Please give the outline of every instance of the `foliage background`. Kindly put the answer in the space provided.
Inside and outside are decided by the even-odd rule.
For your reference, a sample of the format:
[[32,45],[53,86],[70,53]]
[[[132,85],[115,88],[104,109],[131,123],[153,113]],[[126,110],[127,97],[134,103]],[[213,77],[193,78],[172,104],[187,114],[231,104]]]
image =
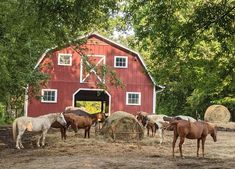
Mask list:
[[166,87],[164,91],[157,94],[156,112],[170,115],[183,114],[194,116],[196,111],[202,115],[210,104],[222,104],[228,107],[234,117],[235,111],[235,0],[216,0],[212,1],[192,0],[185,1],[181,0],[128,0],[101,0],[97,1],[83,0],[3,0],[0,4],[0,93],[0,115],[1,121],[7,121],[12,118],[22,115],[26,84],[34,85],[34,89],[31,94],[37,93],[40,85],[48,80],[47,76],[41,73],[34,67],[39,57],[47,48],[55,46],[60,47],[80,36],[91,32],[96,31],[117,41],[127,45],[140,52],[145,59],[149,70],[157,83]]

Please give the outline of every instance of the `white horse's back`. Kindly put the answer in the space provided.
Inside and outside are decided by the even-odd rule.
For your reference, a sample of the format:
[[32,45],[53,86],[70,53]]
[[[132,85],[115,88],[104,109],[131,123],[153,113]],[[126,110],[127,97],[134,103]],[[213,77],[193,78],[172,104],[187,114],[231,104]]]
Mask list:
[[153,114],[154,115],[149,115],[147,116],[150,120],[155,122],[158,121],[164,121],[163,118],[164,117],[168,117],[165,115],[161,114],[157,115]]
[[197,120],[190,116],[181,115],[178,115],[174,117],[178,117],[184,120],[190,120],[192,122],[198,121]]

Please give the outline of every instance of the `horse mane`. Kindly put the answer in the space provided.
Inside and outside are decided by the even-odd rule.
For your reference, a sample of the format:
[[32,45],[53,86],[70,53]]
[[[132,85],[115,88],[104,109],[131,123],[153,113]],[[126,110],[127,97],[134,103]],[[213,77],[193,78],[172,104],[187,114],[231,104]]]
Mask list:
[[214,130],[218,129],[216,128],[218,127],[214,124],[207,122],[204,123],[207,125],[208,130],[210,134],[214,132]]

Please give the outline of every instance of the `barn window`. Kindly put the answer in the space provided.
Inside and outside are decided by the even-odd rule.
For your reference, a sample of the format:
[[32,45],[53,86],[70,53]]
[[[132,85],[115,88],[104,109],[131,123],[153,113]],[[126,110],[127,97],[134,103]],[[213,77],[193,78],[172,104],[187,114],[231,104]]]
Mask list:
[[57,101],[57,89],[42,89],[42,97],[41,101],[43,102],[52,103],[56,103]]
[[128,57],[126,56],[115,56],[114,59],[114,67],[117,68],[127,68],[128,66]]
[[129,105],[141,105],[141,93],[137,92],[127,92],[126,95],[126,104]]
[[73,65],[72,64],[72,54],[65,54],[59,53],[58,56],[58,65],[69,66]]

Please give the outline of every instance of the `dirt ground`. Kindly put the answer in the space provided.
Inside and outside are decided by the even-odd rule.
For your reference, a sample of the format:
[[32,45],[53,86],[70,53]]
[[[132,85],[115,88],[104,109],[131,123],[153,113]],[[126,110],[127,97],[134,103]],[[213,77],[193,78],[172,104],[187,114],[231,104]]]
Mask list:
[[167,169],[173,168],[186,169],[201,168],[206,169],[235,168],[235,132],[219,131],[217,136],[218,140],[217,142],[213,142],[212,138],[208,136],[205,147],[205,158],[200,157],[196,158],[196,140],[186,140],[183,146],[183,151],[185,158],[179,158],[178,143],[177,141],[176,154],[176,158],[172,158],[172,150],[171,146],[173,134],[172,131],[165,131],[165,139],[162,145],[159,144],[159,138],[157,134],[154,138],[144,136],[144,139],[139,142],[129,142],[105,140],[100,136],[95,136],[94,132],[91,133],[91,139],[83,139],[83,130],[80,130],[79,134],[75,136],[73,132],[68,132],[68,137],[66,141],[62,141],[60,138],[60,132],[55,129],[51,129],[48,134],[46,140],[47,145],[43,148],[35,148],[34,144],[36,136],[25,135],[23,141],[25,148],[26,149],[20,150],[15,149],[11,137],[10,128],[1,128],[0,137],[0,168],[7,169],[36,169],[40,168],[55,169],[76,169],[74,168],[93,169],[141,169],[145,168],[150,169],[162,168]]

